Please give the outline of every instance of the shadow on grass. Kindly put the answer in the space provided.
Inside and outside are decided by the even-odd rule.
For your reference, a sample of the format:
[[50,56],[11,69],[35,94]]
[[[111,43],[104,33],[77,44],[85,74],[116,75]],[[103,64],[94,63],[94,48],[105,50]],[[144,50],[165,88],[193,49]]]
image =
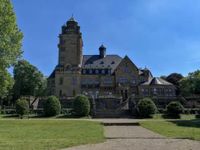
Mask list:
[[181,120],[169,121],[177,125],[178,126],[187,127],[191,127],[200,128],[200,119],[195,119],[191,120]]

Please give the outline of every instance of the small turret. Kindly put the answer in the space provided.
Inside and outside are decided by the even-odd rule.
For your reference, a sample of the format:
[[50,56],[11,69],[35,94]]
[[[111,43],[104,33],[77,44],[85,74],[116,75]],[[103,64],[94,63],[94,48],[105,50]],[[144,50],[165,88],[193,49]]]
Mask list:
[[99,48],[99,56],[100,58],[104,58],[106,55],[106,47],[102,44]]

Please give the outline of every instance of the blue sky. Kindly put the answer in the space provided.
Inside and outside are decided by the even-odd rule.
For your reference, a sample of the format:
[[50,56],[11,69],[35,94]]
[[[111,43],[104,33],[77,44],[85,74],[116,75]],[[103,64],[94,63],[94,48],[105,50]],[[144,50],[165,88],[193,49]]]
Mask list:
[[97,54],[99,46],[103,43],[107,48],[107,54],[117,54],[123,57],[127,54],[138,67],[148,67],[152,72],[154,76],[167,75],[173,72],[177,72],[186,75],[190,72],[200,68],[200,0],[12,0],[17,17],[18,24],[24,35],[23,44],[23,57],[31,63],[39,68],[44,74],[48,76],[57,64],[58,60],[58,36],[61,30],[61,26],[74,14],[74,17],[78,22],[81,27],[84,45],[83,49],[85,54]]

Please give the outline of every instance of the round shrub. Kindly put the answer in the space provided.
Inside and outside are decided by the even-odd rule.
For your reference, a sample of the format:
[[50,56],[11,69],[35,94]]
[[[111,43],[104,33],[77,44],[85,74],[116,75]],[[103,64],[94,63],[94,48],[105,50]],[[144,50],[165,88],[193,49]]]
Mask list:
[[50,116],[55,116],[60,114],[61,110],[61,106],[60,102],[58,98],[54,96],[49,96],[46,101],[44,105],[44,112],[45,116],[49,117]]
[[157,108],[154,102],[149,98],[143,98],[145,99],[141,99],[138,103],[138,107],[137,105],[139,115],[142,117],[147,118],[152,117],[152,115],[156,113],[157,109]]
[[166,114],[168,117],[175,118],[180,118],[180,114],[183,113],[184,109],[184,108],[181,103],[177,101],[172,101],[174,102],[170,102],[166,107]]
[[28,100],[22,99],[18,99],[16,102],[16,112],[22,119],[24,115],[28,114],[29,110],[29,105],[27,101]]
[[84,116],[88,116],[90,111],[90,103],[87,97],[82,95],[78,96],[77,96],[74,101],[74,109],[75,115],[80,117]]

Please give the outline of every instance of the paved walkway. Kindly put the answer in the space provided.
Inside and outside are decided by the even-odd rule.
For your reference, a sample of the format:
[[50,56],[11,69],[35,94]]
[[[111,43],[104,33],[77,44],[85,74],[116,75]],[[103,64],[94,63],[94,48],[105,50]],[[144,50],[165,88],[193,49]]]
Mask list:
[[[139,126],[105,126],[104,128],[105,132],[105,136],[107,139],[105,142],[97,144],[92,144],[79,146],[66,149],[67,150],[200,150],[200,142],[184,139],[169,139],[162,136]],[[112,120],[111,123],[116,122],[116,120]],[[108,123],[109,121],[107,120],[102,121]],[[126,122],[125,120],[121,120],[120,122]]]

